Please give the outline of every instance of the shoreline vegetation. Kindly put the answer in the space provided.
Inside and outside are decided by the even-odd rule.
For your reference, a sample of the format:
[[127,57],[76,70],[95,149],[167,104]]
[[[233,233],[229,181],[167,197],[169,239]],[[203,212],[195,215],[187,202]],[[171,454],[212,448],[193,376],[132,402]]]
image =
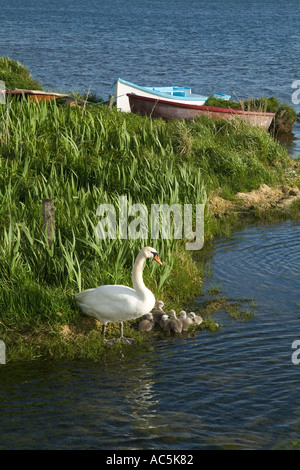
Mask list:
[[[0,306],[0,339],[6,343],[7,362],[30,360],[99,360],[124,346],[117,344],[109,349],[102,341],[100,323],[82,313],[76,305],[73,295],[78,291],[103,284],[131,284],[131,270],[136,256],[142,245],[154,245],[164,263],[163,267],[147,265],[144,271],[145,284],[152,290],[157,300],[163,300],[167,311],[173,308],[178,312],[185,307],[192,306],[194,297],[201,294],[204,274],[201,253],[185,250],[185,240],[117,240],[98,240],[95,228],[99,219],[95,213],[99,204],[108,203],[118,207],[119,196],[126,196],[129,204],[142,203],[150,210],[151,204],[205,204],[205,250],[216,236],[227,235],[243,223],[264,223],[300,217],[300,160],[292,159],[271,133],[237,121],[212,120],[206,117],[187,122],[179,121],[166,122],[118,112],[115,108],[101,105],[66,107],[53,102],[48,103],[13,100],[0,107],[0,269],[1,277]],[[11,88],[34,88],[29,72],[19,64],[6,58],[0,58],[0,78]],[[237,306],[222,299],[204,305],[199,314],[205,319],[199,328],[216,329],[210,313],[222,308],[239,318],[244,316]],[[54,199],[55,207],[55,240],[50,244],[43,226],[41,203],[46,198]],[[160,330],[144,334],[138,331],[139,320],[124,323],[124,334],[135,338],[138,347],[150,339],[164,337]],[[107,338],[117,335],[120,327],[116,324],[108,324]],[[193,335],[196,327],[188,333]]]

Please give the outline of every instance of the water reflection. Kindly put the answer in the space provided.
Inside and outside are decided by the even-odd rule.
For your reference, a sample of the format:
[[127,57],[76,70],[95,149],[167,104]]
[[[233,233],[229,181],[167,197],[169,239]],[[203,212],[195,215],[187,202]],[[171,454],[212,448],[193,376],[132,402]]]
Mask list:
[[300,157],[300,122],[296,122],[294,125],[293,131],[288,133],[283,133],[279,134],[276,138],[281,145],[286,148],[289,154],[292,158],[296,158]]

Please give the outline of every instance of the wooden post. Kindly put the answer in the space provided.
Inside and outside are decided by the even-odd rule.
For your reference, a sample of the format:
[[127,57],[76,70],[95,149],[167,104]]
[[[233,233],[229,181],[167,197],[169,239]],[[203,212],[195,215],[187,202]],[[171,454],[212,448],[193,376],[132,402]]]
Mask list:
[[55,240],[55,208],[54,203],[52,199],[42,199],[42,206],[43,226],[44,230],[46,230],[49,248],[51,248],[52,244]]
[[110,100],[109,101],[109,108],[112,108],[114,100],[114,95],[109,95]]

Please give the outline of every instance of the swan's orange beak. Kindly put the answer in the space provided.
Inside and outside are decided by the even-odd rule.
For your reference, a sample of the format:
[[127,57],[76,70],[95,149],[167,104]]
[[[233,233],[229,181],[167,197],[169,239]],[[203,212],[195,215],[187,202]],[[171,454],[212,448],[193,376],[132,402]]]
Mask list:
[[162,264],[162,263],[157,254],[154,255],[154,260],[160,264],[161,266]]

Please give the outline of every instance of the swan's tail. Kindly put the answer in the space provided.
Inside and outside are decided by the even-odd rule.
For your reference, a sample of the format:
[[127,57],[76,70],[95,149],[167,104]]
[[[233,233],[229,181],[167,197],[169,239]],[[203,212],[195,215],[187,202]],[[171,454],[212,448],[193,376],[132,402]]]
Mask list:
[[95,289],[88,289],[86,290],[85,290],[81,292],[74,294],[74,296],[77,300],[78,302],[82,302],[85,298],[87,294],[88,294]]
[[91,293],[94,289],[88,289],[81,292],[74,294],[75,299],[76,298],[78,305],[84,313],[90,316],[92,316],[96,318],[99,318],[95,314],[92,307],[85,303],[85,299],[87,295]]

